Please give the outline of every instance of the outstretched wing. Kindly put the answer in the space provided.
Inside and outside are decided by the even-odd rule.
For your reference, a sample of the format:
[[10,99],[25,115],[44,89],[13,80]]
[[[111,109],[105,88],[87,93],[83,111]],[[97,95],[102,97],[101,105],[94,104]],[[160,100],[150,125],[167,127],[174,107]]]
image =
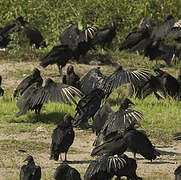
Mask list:
[[[120,157],[104,155],[101,156],[96,159],[96,160],[91,162],[88,167],[85,173],[84,178],[85,180],[94,179],[94,178],[102,176],[102,179],[104,179],[104,175],[111,178],[111,176],[114,176],[114,173],[124,167],[127,162],[126,162],[124,158]],[[104,174],[101,173],[104,172]]]
[[138,69],[140,70],[131,69],[124,70],[121,66],[119,69],[115,71],[112,75],[105,77],[103,78],[105,79],[101,79],[98,81],[96,86],[102,89],[104,89],[104,92],[107,94],[111,93],[113,90],[119,87],[124,84],[131,83],[135,84],[142,80],[149,79],[151,75],[151,71],[150,71],[146,69]]
[[140,111],[128,109],[124,110],[125,109],[119,109],[119,111],[111,113],[109,113],[106,121],[96,139],[94,142],[95,147],[96,146],[100,144],[103,139],[116,132],[123,132],[130,127],[132,127],[136,124],[138,124],[140,126],[139,120],[143,120],[143,115]]
[[66,29],[65,30],[60,36],[60,38],[62,45],[67,45],[70,49],[75,50],[77,47],[79,42],[78,38],[79,40],[79,34],[78,23],[73,23],[75,24],[72,24]]
[[39,89],[38,90],[31,99],[31,104],[33,108],[34,106],[50,102],[59,102],[71,105],[72,103],[70,102],[77,104],[75,99],[74,96],[75,95],[79,97],[83,96],[82,95],[82,93],[76,88],[72,86],[66,85],[61,83],[57,83],[51,80],[50,79],[50,83],[48,83],[43,87]]
[[31,110],[31,102],[30,104],[31,99],[34,95],[34,93],[38,90],[37,86],[38,88],[38,83],[34,83],[29,87],[27,88],[21,97],[16,104],[16,105],[19,109],[19,111],[16,115],[16,117],[18,117],[24,114],[26,114],[26,113],[30,108]]
[[101,73],[100,68],[94,68],[92,69],[83,76],[82,76],[78,82],[78,86],[81,91],[86,95],[89,94],[92,90],[96,88],[96,82],[101,81],[106,77]]
[[117,134],[112,138],[97,146],[92,150],[91,155],[92,156],[98,155],[99,156],[105,154],[113,155],[116,154],[121,154],[125,152],[127,148],[127,143],[124,138],[122,132],[121,134]]

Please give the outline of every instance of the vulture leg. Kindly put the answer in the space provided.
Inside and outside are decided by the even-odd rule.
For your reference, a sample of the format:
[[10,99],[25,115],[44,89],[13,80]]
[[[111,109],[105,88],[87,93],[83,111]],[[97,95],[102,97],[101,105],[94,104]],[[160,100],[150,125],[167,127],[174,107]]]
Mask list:
[[67,152],[65,152],[65,157],[64,161],[67,162]]
[[60,75],[61,77],[62,75],[62,66],[57,64]]
[[133,152],[133,156],[136,161],[136,152]]
[[64,162],[63,161],[61,154],[59,154],[60,160],[60,162]]

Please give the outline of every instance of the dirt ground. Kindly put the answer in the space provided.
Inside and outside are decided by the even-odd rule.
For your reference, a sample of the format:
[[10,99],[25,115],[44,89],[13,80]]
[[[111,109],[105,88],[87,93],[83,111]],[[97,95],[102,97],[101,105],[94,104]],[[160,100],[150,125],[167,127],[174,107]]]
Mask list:
[[[160,151],[161,156],[152,162],[146,160],[141,156],[137,154],[137,164],[138,166],[137,171],[137,175],[141,177],[145,180],[174,180],[174,175],[173,173],[176,167],[181,164],[181,156],[180,152],[181,144],[180,142],[175,142],[172,146],[156,145],[156,149]],[[1,167],[0,170],[0,180],[14,180],[18,179],[20,168],[24,163],[23,161],[27,154],[32,154],[35,160],[36,164],[40,165],[42,169],[42,179],[44,180],[53,179],[53,176],[55,169],[60,163],[49,159],[49,148],[43,151],[31,150],[26,149],[27,151],[26,153],[18,152],[19,148],[12,149],[8,149],[3,154],[0,147],[1,153],[1,158],[0,163]],[[83,179],[84,174],[89,164],[94,158],[90,156],[90,154],[93,148],[92,144],[95,138],[95,134],[93,134],[91,130],[86,131],[84,130],[75,130],[75,139],[73,144],[70,148],[68,156],[69,165],[77,169],[80,173]],[[14,134],[6,135],[0,134],[0,140],[11,139],[21,141],[26,141],[28,144],[30,141],[37,142],[45,142],[50,148],[51,139],[50,135],[45,127],[43,128],[41,127],[39,131],[36,127],[36,133],[31,134],[29,133],[24,133],[13,135]],[[133,157],[132,153],[126,152],[129,157]],[[65,154],[62,154],[63,159]],[[4,169],[2,166],[4,162]]]
[[[181,164],[181,141],[175,141],[171,146],[165,145],[154,144],[161,154],[161,156],[152,162],[149,161],[138,155],[137,156],[137,175],[141,177],[145,180],[174,180],[174,171],[177,166]],[[92,160],[95,160],[90,155],[93,148],[92,144],[95,138],[95,134],[91,131],[75,130],[75,140],[73,144],[70,148],[68,155],[69,164],[77,169],[81,173],[82,179],[87,167]],[[0,147],[0,180],[14,180],[18,179],[20,168],[22,166],[24,158],[26,157],[26,153],[19,152],[19,147],[12,149],[10,148],[4,149]],[[17,70],[24,66],[26,63],[26,68],[31,70],[35,67],[38,67],[41,71],[44,77],[57,74],[57,66],[46,68],[48,69],[43,69],[35,62],[30,62],[24,63],[0,63],[0,73],[3,77],[2,87],[9,91],[13,91],[13,90],[20,81],[17,75]],[[51,137],[46,128],[47,127],[43,127],[43,130],[35,130],[35,133],[27,133],[14,134],[9,131],[9,135],[2,133],[3,128],[7,128],[0,123],[0,141],[5,140],[20,140],[24,141],[28,143],[31,141],[36,142],[43,142],[49,147],[51,142]],[[53,179],[53,174],[58,163],[52,160],[49,160],[49,148],[38,151],[28,150],[27,149],[27,153],[31,154],[35,157],[35,162],[42,167],[42,180],[48,180]],[[130,157],[134,156],[129,152],[125,153]],[[11,124],[12,125],[18,125],[16,124]],[[11,147],[11,144],[8,146]],[[23,75],[26,76],[26,74]]]

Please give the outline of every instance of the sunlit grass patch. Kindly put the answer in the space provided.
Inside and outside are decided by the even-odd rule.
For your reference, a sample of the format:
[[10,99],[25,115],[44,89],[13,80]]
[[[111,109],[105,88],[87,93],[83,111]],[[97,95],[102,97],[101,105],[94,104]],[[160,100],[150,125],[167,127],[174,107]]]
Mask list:
[[47,143],[42,142],[28,141],[12,139],[6,139],[4,140],[0,140],[0,147],[1,151],[5,151],[9,152],[13,151],[17,151],[21,149],[29,151],[36,151],[41,152],[48,151],[49,147],[49,144]]

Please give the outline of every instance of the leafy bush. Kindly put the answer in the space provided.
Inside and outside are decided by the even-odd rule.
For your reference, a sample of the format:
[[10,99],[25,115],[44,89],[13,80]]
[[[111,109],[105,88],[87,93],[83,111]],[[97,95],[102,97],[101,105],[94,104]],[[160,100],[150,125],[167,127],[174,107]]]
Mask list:
[[[146,0],[115,0],[110,2],[109,0],[66,0],[62,1],[58,0],[41,0],[37,1],[31,0],[23,1],[25,0],[1,0],[0,4],[1,10],[0,18],[1,26],[11,23],[20,15],[24,16],[25,20],[29,22],[34,26],[40,30],[45,38],[48,45],[48,49],[43,51],[47,51],[53,46],[60,43],[59,38],[60,33],[72,22],[78,21],[80,23],[84,26],[88,24],[95,24],[99,26],[102,26],[108,23],[108,20],[113,17],[118,16],[122,17],[124,21],[122,28],[120,28],[117,36],[114,41],[114,46],[118,48],[120,43],[131,30],[137,27],[141,19],[146,16],[152,16],[155,21],[161,21],[168,14],[172,14],[177,17],[181,17],[181,13],[179,8],[181,4],[179,0],[172,1],[172,0],[163,1],[157,0],[148,1]],[[17,51],[19,54],[19,50],[17,47]]]

